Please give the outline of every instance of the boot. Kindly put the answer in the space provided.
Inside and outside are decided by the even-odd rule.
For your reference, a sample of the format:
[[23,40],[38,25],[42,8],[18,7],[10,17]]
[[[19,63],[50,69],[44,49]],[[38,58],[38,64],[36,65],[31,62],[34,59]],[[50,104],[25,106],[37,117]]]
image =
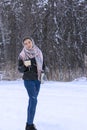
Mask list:
[[34,127],[36,126],[33,124],[29,125],[27,122],[25,130],[38,130]]

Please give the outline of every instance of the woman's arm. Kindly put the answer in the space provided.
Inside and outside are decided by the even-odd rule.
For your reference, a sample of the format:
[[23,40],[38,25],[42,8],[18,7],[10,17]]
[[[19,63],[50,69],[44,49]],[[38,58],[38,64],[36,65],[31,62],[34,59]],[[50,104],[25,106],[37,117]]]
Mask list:
[[45,70],[45,64],[43,59],[43,65],[42,68],[44,72]]
[[24,72],[25,72],[29,70],[28,67],[25,66],[22,59],[20,57],[18,60],[18,68],[19,72],[23,73]]

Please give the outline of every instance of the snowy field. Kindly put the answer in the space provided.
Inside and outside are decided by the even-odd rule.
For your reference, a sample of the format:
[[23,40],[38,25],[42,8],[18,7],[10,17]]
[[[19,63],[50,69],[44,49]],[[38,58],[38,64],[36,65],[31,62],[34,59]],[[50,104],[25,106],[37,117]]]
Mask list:
[[[87,130],[87,79],[85,78],[80,78],[82,79],[78,79],[71,82],[52,82],[54,81],[46,82],[40,86],[42,87],[41,88],[40,93],[38,99],[37,111],[36,112],[35,121],[34,121],[36,126],[38,130]],[[28,99],[26,90],[25,89],[23,83],[23,81],[1,81],[0,84],[0,130],[25,130],[26,117],[27,109],[27,99]]]

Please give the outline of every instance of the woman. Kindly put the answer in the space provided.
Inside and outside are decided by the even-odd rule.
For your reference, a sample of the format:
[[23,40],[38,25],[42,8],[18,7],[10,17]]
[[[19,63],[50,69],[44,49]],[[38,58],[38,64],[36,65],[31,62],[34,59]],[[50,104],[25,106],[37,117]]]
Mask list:
[[23,73],[24,85],[27,91],[29,97],[29,101],[27,113],[27,121],[25,130],[36,130],[36,129],[33,123],[36,109],[37,102],[37,98],[40,88],[41,78],[41,74],[43,71],[43,56],[41,51],[35,44],[32,38],[28,37],[26,38],[24,38],[23,43],[23,47],[24,45],[23,49],[19,55],[19,61],[18,70]]

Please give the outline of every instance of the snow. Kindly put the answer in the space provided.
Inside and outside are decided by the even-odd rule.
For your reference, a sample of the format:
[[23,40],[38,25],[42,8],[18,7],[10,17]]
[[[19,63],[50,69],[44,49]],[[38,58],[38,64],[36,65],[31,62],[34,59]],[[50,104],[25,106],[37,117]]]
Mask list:
[[[87,128],[87,79],[84,77],[83,77],[70,82],[61,82],[47,81],[43,84],[41,84],[41,88],[38,99],[37,111],[36,112],[35,121],[34,121],[36,126],[38,130],[86,130]],[[22,80],[18,80],[20,81],[1,81],[0,84],[0,130],[25,130],[26,117],[27,109],[27,103],[28,97],[25,89]]]
[[79,0],[79,2],[84,2],[84,0]]
[[48,4],[48,0],[38,0],[37,4],[39,8],[43,7]]

